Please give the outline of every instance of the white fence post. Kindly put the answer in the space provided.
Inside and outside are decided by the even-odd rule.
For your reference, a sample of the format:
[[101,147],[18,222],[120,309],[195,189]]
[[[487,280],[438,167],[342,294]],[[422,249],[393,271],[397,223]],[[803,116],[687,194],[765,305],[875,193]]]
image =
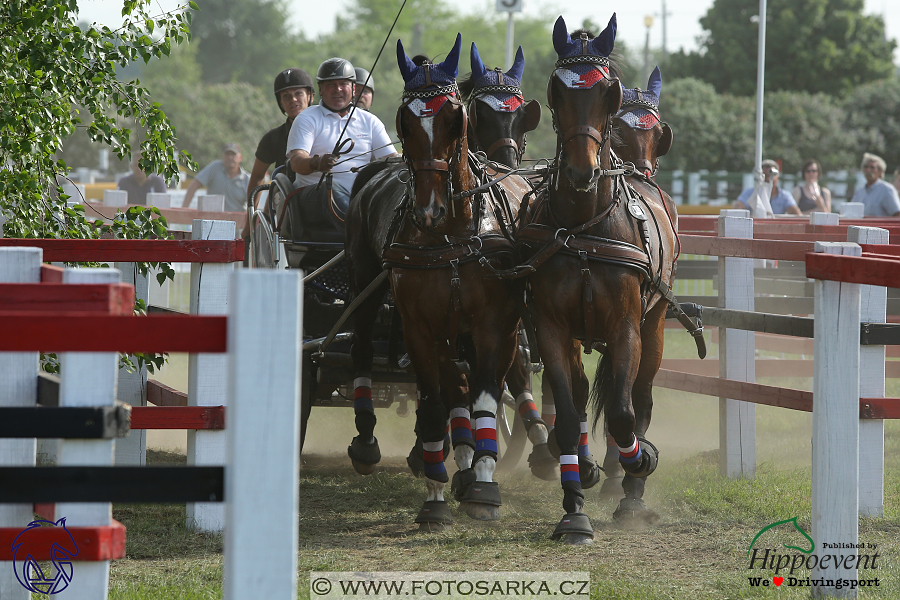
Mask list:
[[226,498],[224,600],[243,600],[247,598],[297,599],[299,473],[300,365],[301,355],[302,284],[299,272],[256,270],[238,270],[231,278],[231,303],[228,321],[228,380]]
[[[235,268],[233,263],[192,263],[191,271],[190,313],[198,315],[223,315],[228,313],[229,300],[228,278]],[[189,371],[188,404],[192,406],[217,406],[226,404],[227,382],[227,356],[223,354],[193,353],[189,355]],[[226,457],[226,431],[189,430],[187,436],[187,457],[189,465],[224,465]],[[187,527],[207,531],[221,531],[225,526],[225,510],[221,503],[188,503],[187,508]],[[192,222],[192,240],[235,240],[236,226],[232,221],[197,220]]]
[[[814,356],[814,387],[812,451],[812,536],[818,549],[824,544],[858,543],[858,507],[859,381],[860,285],[835,281],[815,280]],[[812,579],[857,579],[857,568],[846,568],[843,563],[813,568],[811,574]],[[834,243],[816,242],[814,251],[849,256],[861,256],[861,248],[856,244],[844,242]],[[856,597],[856,589],[813,586],[813,596]]]
[[[35,406],[37,398],[37,384],[39,352],[0,352],[0,407],[26,407]],[[2,248],[0,252],[0,283],[39,283],[42,253],[41,248]],[[35,466],[36,439],[0,439],[0,466]],[[32,594],[17,581],[11,561],[0,561],[0,597],[4,600],[29,600]],[[24,529],[34,518],[32,504],[0,504],[0,527],[11,527]]]
[[[59,406],[80,407],[110,406],[115,404],[118,367],[118,352],[60,352],[61,373]],[[74,562],[74,576],[61,598],[107,599],[110,561]],[[62,466],[108,466],[113,464],[115,440],[61,440],[57,465]],[[56,517],[66,517],[66,526],[111,526],[111,503],[101,503],[58,503],[56,507]],[[65,269],[62,282],[69,284],[110,284],[119,283],[121,278],[119,271],[108,268],[96,269]]]
[[[864,516],[882,516],[884,509],[884,420],[864,419],[859,421],[859,513]],[[860,357],[859,396],[868,398],[885,397],[885,346],[859,346]],[[860,289],[861,312],[860,316],[861,322],[880,323],[886,322],[887,287],[862,285]],[[848,230],[848,241],[860,244],[889,244],[889,233],[886,229],[850,226]]]
[[[117,399],[132,406],[147,406],[146,395],[147,369],[145,365],[132,373],[125,368],[119,369]],[[115,463],[119,465],[146,465],[146,430],[130,430],[128,437],[117,439],[115,449]],[[123,283],[134,285],[135,289],[135,300],[142,299],[149,305],[149,286],[148,277],[140,274],[132,261],[114,265],[121,271]]]
[[[727,398],[720,398],[720,474],[729,477],[753,477],[756,469],[756,404]],[[755,382],[755,332],[742,330],[719,328],[719,377],[738,381]],[[745,258],[719,257],[719,308],[754,311],[754,260]],[[718,219],[718,236],[722,237],[753,239],[753,221],[746,210],[722,210]]]

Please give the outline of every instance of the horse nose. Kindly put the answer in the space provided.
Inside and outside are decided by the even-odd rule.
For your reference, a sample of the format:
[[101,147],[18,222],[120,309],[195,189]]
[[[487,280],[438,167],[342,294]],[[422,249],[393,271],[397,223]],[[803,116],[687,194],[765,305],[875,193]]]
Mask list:
[[429,227],[433,227],[440,223],[442,219],[446,216],[446,209],[440,205],[436,206],[432,205],[426,208],[417,207],[414,211],[414,214],[417,220],[422,224]]
[[566,169],[566,174],[570,182],[575,189],[579,191],[588,191],[595,185],[601,174],[601,170],[598,165],[590,170],[575,169],[572,165],[568,165]]

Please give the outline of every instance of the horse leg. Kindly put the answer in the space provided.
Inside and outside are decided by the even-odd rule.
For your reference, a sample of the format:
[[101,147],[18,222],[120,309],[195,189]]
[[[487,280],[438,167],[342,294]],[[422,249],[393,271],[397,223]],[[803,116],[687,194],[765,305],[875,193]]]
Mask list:
[[516,356],[506,378],[507,385],[516,402],[517,413],[525,424],[527,437],[534,447],[528,458],[529,467],[533,475],[543,480],[552,481],[558,477],[558,459],[551,454],[548,445],[548,429],[537,410],[532,393],[532,376],[521,352],[517,346]]
[[589,517],[583,513],[584,497],[579,471],[578,450],[580,435],[580,417],[572,401],[571,382],[571,368],[577,359],[572,357],[572,352],[577,350],[570,340],[557,339],[549,331],[550,327],[538,326],[541,352],[545,360],[544,382],[548,382],[554,398],[557,414],[554,436],[559,449],[560,479],[564,495],[563,500],[564,515],[552,534],[552,539],[561,540],[570,544],[584,544],[593,542],[593,529]]
[[[448,355],[440,354],[438,358],[441,377],[440,389],[449,399],[447,405],[452,407],[459,406],[465,408],[468,419],[468,389],[466,377]],[[423,473],[423,452],[421,439],[417,434],[415,443],[407,457],[408,466],[415,477],[420,477]],[[445,435],[443,451],[445,460],[449,455],[451,447],[450,422]],[[471,460],[466,466],[460,468],[467,468],[471,466]],[[453,414],[451,409],[450,419],[452,422]],[[417,408],[420,401],[417,394]],[[454,483],[457,478],[454,474]]]
[[638,519],[651,524],[656,523],[660,517],[646,506],[642,499],[647,478],[656,468],[658,461],[658,452],[654,445],[647,440],[645,435],[650,423],[653,403],[652,394],[652,382],[659,368],[663,352],[665,304],[661,302],[651,310],[641,330],[642,347],[641,362],[633,387],[632,400],[635,418],[634,432],[640,454],[643,458],[641,471],[634,473],[626,473],[622,484],[625,495],[617,509],[618,519]]
[[[351,350],[354,378],[354,403],[355,423],[358,434],[352,441],[348,449],[348,454],[356,471],[362,474],[371,474],[381,458],[380,448],[374,434],[376,419],[372,398],[372,386],[371,371],[373,359],[373,330],[378,310],[387,287],[386,281],[357,307],[354,317],[354,336]],[[362,291],[380,271],[379,265],[359,265],[360,270],[350,269],[354,296]]]
[[574,405],[579,415],[579,428],[578,461],[581,484],[584,489],[589,489],[598,483],[601,477],[602,470],[596,460],[590,452],[586,409],[590,393],[590,386],[589,381],[585,373],[580,351],[580,344],[576,344],[571,356],[572,364],[570,368],[572,379],[572,395]]

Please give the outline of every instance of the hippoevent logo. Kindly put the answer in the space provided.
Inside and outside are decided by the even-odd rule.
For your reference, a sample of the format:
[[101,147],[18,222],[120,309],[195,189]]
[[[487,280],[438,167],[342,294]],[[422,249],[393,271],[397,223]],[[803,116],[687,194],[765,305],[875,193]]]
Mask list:
[[[831,587],[839,590],[845,588],[854,590],[858,587],[878,587],[880,582],[878,577],[857,579],[813,579],[803,573],[815,568],[826,569],[838,567],[845,569],[879,569],[877,544],[836,542],[817,545],[811,536],[799,525],[796,516],[790,519],[778,521],[765,526],[755,535],[748,548],[748,569],[767,572],[766,576],[748,575],[749,587]],[[757,544],[763,534],[782,526],[786,526],[772,533],[778,538],[788,537],[793,544],[781,542],[781,549],[766,547],[764,543]]]
[[[66,517],[62,518],[55,522],[43,520],[32,521],[14,540],[11,549],[14,558],[13,567],[18,582],[29,591],[45,595],[51,595],[61,592],[67,588],[73,577],[73,559],[78,555],[78,548],[71,534],[65,526]],[[49,556],[52,567],[46,573],[33,554],[40,556]],[[48,525],[54,527],[42,527]]]

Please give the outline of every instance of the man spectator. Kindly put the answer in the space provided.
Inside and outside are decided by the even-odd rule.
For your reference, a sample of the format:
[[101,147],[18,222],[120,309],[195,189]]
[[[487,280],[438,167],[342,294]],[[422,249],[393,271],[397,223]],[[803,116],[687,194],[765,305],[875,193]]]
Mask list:
[[167,188],[166,183],[160,175],[154,174],[147,175],[140,167],[138,163],[141,157],[141,153],[137,152],[133,154],[130,166],[132,173],[119,179],[117,183],[117,189],[126,191],[128,195],[128,203],[136,205],[146,205],[146,197],[148,192],[159,193],[167,193]]
[[[304,111],[294,120],[288,139],[287,149],[291,167],[295,174],[295,186],[306,189],[299,193],[298,201],[302,206],[317,203],[321,207],[327,207],[327,190],[324,184],[320,186],[321,174],[330,172],[341,159],[340,169],[333,172],[332,194],[334,205],[322,215],[340,229],[340,225],[329,217],[330,212],[346,213],[349,206],[349,193],[356,175],[350,168],[363,166],[375,159],[397,155],[383,124],[374,114],[360,110],[353,111],[353,95],[356,73],[350,61],[332,57],[321,64],[317,72],[320,103]],[[337,142],[350,139],[355,144],[343,160],[334,152]]]
[[886,168],[886,163],[882,158],[873,154],[864,153],[861,165],[866,181],[866,185],[855,192],[850,202],[864,203],[864,216],[885,217],[892,217],[900,215],[900,199],[897,191],[893,186],[882,179]]
[[[761,166],[766,182],[772,185],[769,199],[773,214],[783,214],[802,215],[801,211],[792,195],[778,186],[780,175],[777,163],[773,160],[768,159],[761,162]],[[766,215],[754,215],[753,208],[747,204],[755,188],[751,187],[742,191],[737,200],[733,203],[732,208],[750,210],[752,216],[764,217]]]
[[186,192],[183,204],[183,208],[188,208],[195,193],[200,187],[205,186],[209,194],[216,195],[223,195],[225,199],[225,211],[240,212],[245,210],[247,190],[250,175],[241,167],[242,157],[240,146],[236,143],[229,143],[224,146],[222,159],[214,161],[201,170],[189,186]]
[[354,96],[357,106],[367,111],[370,111],[374,96],[374,79],[366,69],[355,67],[356,79],[356,84],[354,92]]

